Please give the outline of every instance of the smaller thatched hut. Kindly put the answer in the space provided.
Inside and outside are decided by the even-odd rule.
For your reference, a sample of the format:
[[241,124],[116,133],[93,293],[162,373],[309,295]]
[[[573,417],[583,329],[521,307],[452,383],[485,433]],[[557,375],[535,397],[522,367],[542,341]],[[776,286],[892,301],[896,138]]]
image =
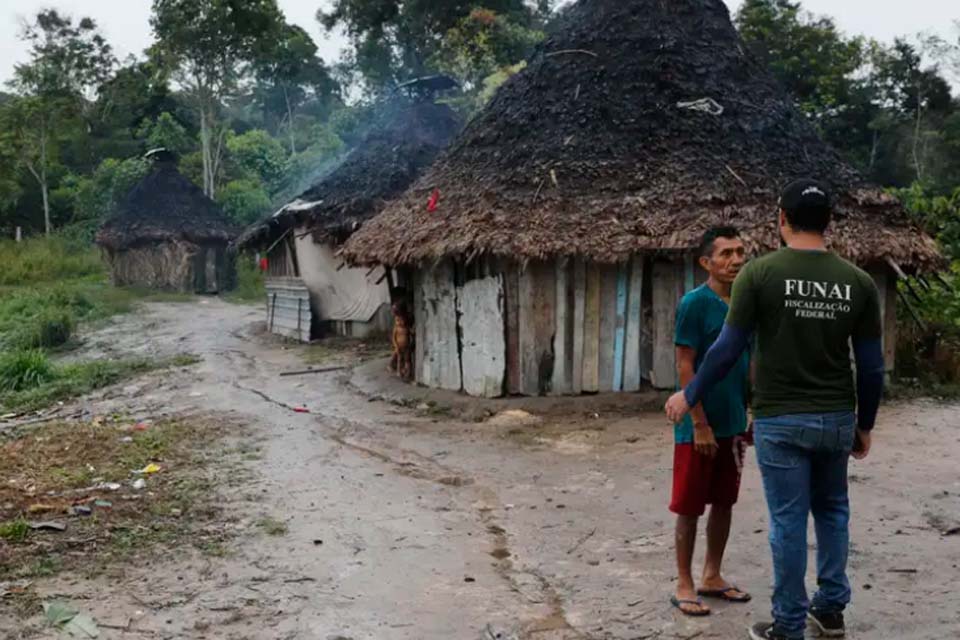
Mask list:
[[267,258],[267,322],[269,331],[303,341],[329,334],[359,337],[390,329],[390,276],[381,268],[350,268],[336,255],[341,244],[367,220],[376,215],[392,199],[400,195],[427,168],[460,128],[460,120],[449,107],[427,101],[412,101],[397,99],[384,106],[374,127],[334,169],[321,176],[313,186],[271,216],[247,228],[235,243],[241,250],[260,251]]
[[160,149],[146,154],[155,162],[150,172],[134,186],[119,205],[115,214],[104,223],[97,232],[96,239],[110,268],[112,282],[118,286],[140,286],[152,289],[201,293],[215,293],[228,290],[235,285],[235,262],[228,248],[237,231],[218,205],[178,171],[173,153]]
[[777,194],[783,185],[798,177],[815,177],[829,183],[837,198],[837,218],[828,239],[833,249],[871,271],[883,294],[887,367],[893,368],[896,329],[897,273],[936,269],[944,263],[933,240],[912,223],[899,202],[868,182],[826,145],[779,85],[742,43],[721,0],[578,0],[521,72],[508,81],[415,185],[351,237],[340,253],[353,265],[379,264],[407,271],[412,279],[417,331],[415,373],[420,384],[484,395],[636,391],[644,381],[665,389],[675,385],[674,314],[681,295],[698,283],[693,254],[703,232],[714,225],[735,224],[755,255],[778,247]]

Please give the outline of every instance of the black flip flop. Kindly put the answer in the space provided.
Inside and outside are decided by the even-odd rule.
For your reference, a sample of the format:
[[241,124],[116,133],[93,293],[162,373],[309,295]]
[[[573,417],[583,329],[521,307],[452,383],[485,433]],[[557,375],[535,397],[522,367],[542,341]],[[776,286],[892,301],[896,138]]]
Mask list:
[[[704,604],[701,598],[694,600],[679,599],[675,596],[671,596],[670,601],[673,606],[683,614],[692,617],[702,617],[710,615],[712,612],[708,609],[703,611]],[[685,604],[688,605],[694,605],[702,608],[697,612],[686,611],[680,607]]]
[[[698,589],[697,593],[700,596],[711,598],[715,598],[734,603],[745,603],[751,601],[752,596],[735,585],[729,585],[726,589],[718,590],[710,590]],[[742,596],[729,596],[731,591],[739,592]]]

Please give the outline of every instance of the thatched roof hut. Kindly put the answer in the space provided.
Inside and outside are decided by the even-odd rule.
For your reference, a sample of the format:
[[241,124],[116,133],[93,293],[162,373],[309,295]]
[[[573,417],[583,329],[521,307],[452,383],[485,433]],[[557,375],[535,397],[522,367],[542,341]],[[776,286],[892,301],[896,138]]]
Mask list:
[[270,331],[305,341],[329,332],[358,337],[389,328],[389,286],[383,269],[346,269],[336,252],[341,244],[364,223],[382,210],[389,201],[403,193],[432,162],[460,129],[460,120],[448,106],[425,101],[412,101],[398,98],[381,107],[375,125],[335,168],[321,176],[313,186],[275,213],[245,230],[236,243],[241,249],[266,251],[267,257],[267,323]]
[[742,44],[722,0],[581,0],[567,10],[555,32],[542,43],[524,70],[509,80],[416,184],[349,239],[340,253],[352,264],[384,264],[407,272],[413,284],[417,331],[416,378],[422,384],[482,395],[634,391],[646,380],[663,389],[675,383],[673,324],[677,299],[699,281],[692,253],[704,230],[719,224],[735,224],[755,253],[779,246],[775,215],[779,188],[797,177],[815,177],[831,185],[837,197],[838,218],[828,239],[835,250],[870,269],[884,293],[887,366],[894,364],[896,286],[891,269],[927,270],[943,264],[934,241],[910,222],[900,203],[866,180],[825,144],[776,81]]
[[[604,263],[621,261],[638,251],[689,250],[704,230],[718,223],[735,222],[758,251],[779,246],[773,213],[779,187],[796,177],[814,176],[830,184],[839,196],[838,219],[830,238],[834,250],[862,264],[893,259],[905,269],[928,269],[941,264],[934,242],[908,221],[899,202],[867,182],[823,141],[771,75],[743,46],[722,0],[582,0],[568,10],[555,34],[546,40],[523,71],[510,80],[418,184],[351,240],[344,254],[354,262],[391,264],[414,263],[448,256],[485,254],[537,258],[580,255]],[[428,213],[424,203],[435,188],[442,194],[436,213]]]
[[114,215],[104,222],[96,234],[96,243],[103,248],[115,284],[184,291],[211,292],[224,290],[233,285],[233,266],[227,249],[237,230],[218,205],[178,171],[174,155],[161,149],[147,155],[155,162],[149,173],[135,185],[119,204]]
[[458,117],[448,106],[429,102],[394,102],[378,115],[378,122],[353,150],[338,164],[298,197],[273,214],[247,228],[237,240],[237,246],[247,249],[268,244],[289,228],[302,226],[311,231],[318,242],[341,243],[365,222],[379,213],[386,204],[404,192],[436,158],[460,129],[461,123]]

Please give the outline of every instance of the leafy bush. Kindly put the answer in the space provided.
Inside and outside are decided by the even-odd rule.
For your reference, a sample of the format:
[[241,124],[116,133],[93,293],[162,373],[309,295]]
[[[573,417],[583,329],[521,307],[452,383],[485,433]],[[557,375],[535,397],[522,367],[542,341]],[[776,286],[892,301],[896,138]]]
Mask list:
[[47,310],[36,319],[35,326],[34,347],[47,348],[57,347],[66,343],[71,336],[75,327],[75,321],[69,312],[61,310]]
[[53,380],[55,376],[54,368],[43,351],[34,349],[8,352],[0,355],[0,391],[9,392],[15,392],[27,390],[38,387]]
[[228,300],[245,301],[258,301],[263,299],[265,295],[264,277],[258,266],[250,256],[240,255],[237,259],[237,287],[227,295]]

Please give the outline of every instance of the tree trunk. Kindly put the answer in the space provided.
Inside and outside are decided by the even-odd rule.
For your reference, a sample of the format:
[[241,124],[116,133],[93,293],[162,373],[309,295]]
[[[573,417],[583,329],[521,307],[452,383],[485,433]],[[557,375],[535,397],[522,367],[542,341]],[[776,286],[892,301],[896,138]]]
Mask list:
[[52,229],[48,190],[48,186],[45,167],[42,172],[41,188],[44,212],[45,230],[45,235],[50,236]]
[[291,155],[296,154],[296,141],[295,136],[293,112],[287,87],[284,85],[283,90],[287,112],[287,118],[291,149]]
[[916,178],[919,183],[923,180],[923,164],[920,151],[920,138],[923,112],[922,99],[922,94],[918,87],[917,96],[917,111],[912,150],[912,155],[916,174]]
[[873,136],[869,165],[869,171],[872,176],[875,166],[878,152],[880,135],[878,130],[874,129]]

